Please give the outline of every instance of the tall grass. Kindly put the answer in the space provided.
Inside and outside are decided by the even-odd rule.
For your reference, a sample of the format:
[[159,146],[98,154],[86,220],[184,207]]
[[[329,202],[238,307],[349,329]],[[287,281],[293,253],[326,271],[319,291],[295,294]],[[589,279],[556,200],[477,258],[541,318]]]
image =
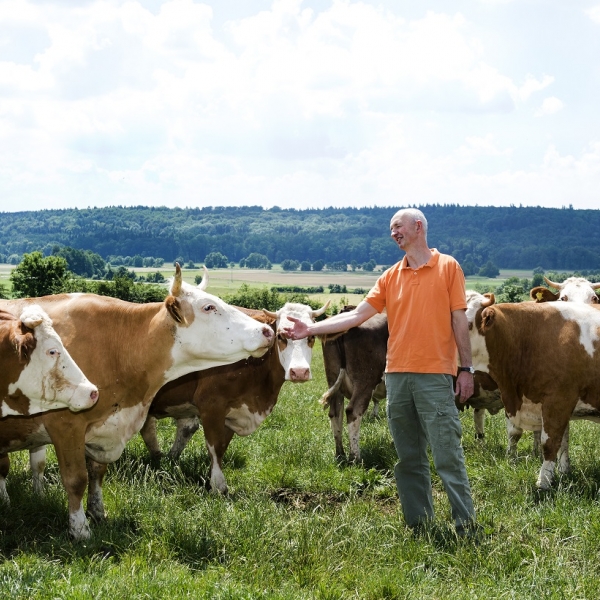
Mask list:
[[[152,464],[138,435],[130,442],[122,458],[109,469],[104,488],[108,520],[93,527],[93,540],[74,544],[66,536],[67,516],[66,500],[55,461],[49,457],[47,496],[39,500],[32,495],[25,453],[15,453],[8,487],[13,505],[0,509],[0,598],[106,598],[317,599],[324,600],[417,598],[600,598],[598,571],[600,552],[600,457],[595,424],[574,423],[571,438],[573,469],[549,494],[538,494],[534,486],[539,461],[530,457],[531,440],[523,440],[517,462],[506,461],[504,423],[501,415],[488,419],[486,442],[475,442],[471,413],[463,413],[464,444],[476,508],[487,535],[479,545],[455,538],[446,497],[438,479],[434,477],[435,524],[421,536],[415,537],[404,527],[392,474],[395,456],[385,419],[365,418],[362,430],[363,465],[336,464],[328,417],[316,401],[325,388],[319,344],[313,357],[314,379],[307,384],[285,384],[274,412],[256,433],[246,438],[235,437],[227,453],[224,468],[231,492],[227,498],[210,494],[206,488],[208,460],[201,435],[196,435],[177,464],[166,460]],[[161,420],[158,431],[165,448],[173,438],[174,425]]]

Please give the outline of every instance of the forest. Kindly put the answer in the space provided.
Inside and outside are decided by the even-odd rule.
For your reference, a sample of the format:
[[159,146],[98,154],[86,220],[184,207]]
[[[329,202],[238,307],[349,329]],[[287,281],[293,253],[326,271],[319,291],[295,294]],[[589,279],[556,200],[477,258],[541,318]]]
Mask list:
[[[362,264],[372,260],[380,265],[390,265],[399,259],[399,251],[389,235],[389,222],[397,207],[331,208],[301,210],[274,208],[266,209],[259,206],[183,208],[114,206],[105,208],[61,209],[21,212],[0,212],[0,262],[18,263],[23,254],[39,250],[47,257],[62,247],[90,251],[109,261],[117,257],[155,257],[166,261],[201,262],[211,253],[220,253],[232,262],[241,262],[254,253],[266,256],[273,264],[288,260],[333,263],[339,261]],[[447,205],[419,205],[429,222],[429,245],[454,256],[461,263],[466,274],[473,273],[490,262],[502,269],[584,270],[600,268],[600,210],[553,209],[538,207],[495,207]]]

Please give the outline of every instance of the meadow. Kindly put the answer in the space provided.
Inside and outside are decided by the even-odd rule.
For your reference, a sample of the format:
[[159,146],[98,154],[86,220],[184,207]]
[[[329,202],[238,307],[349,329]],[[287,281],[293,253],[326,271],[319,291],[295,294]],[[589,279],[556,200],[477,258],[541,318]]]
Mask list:
[[[164,599],[290,600],[526,598],[600,598],[600,457],[597,426],[584,421],[571,424],[572,473],[559,479],[552,491],[541,493],[534,487],[540,460],[531,456],[532,436],[524,435],[516,461],[507,461],[504,416],[487,417],[485,441],[475,440],[471,410],[461,413],[466,461],[478,517],[485,534],[478,544],[455,537],[445,493],[437,476],[433,478],[436,520],[426,532],[416,537],[404,525],[393,478],[395,455],[385,418],[366,417],[361,431],[362,464],[336,463],[329,418],[317,400],[326,389],[320,343],[315,343],[312,381],[302,384],[285,383],[273,413],[252,436],[234,438],[225,456],[224,469],[231,492],[225,497],[209,493],[206,483],[209,461],[200,430],[178,460],[152,462],[139,435],[131,440],[121,458],[109,468],[104,487],[107,521],[93,525],[93,539],[81,544],[68,539],[66,498],[53,452],[49,451],[46,495],[39,499],[32,493],[27,452],[12,453],[12,469],[7,482],[12,505],[0,508],[0,598],[65,599]],[[158,423],[162,449],[167,450],[174,436],[175,427],[168,418]],[[210,288],[224,289],[235,275],[226,271],[222,280],[211,272]],[[270,281],[256,280],[256,285],[269,285]]]
[[[539,461],[531,457],[531,438],[524,435],[516,462],[505,459],[506,437],[502,415],[488,418],[485,442],[475,441],[471,411],[462,413],[466,459],[478,516],[486,535],[478,545],[454,536],[447,500],[438,479],[434,476],[435,523],[424,535],[415,537],[403,524],[392,473],[395,457],[385,418],[366,417],[362,430],[363,464],[336,463],[328,416],[317,400],[326,388],[319,342],[313,356],[314,380],[303,384],[285,383],[274,411],[257,432],[247,438],[235,437],[225,457],[224,470],[231,490],[227,498],[209,493],[205,486],[209,463],[199,431],[176,464],[166,459],[152,464],[139,435],[132,439],[121,458],[109,468],[104,489],[108,520],[93,526],[93,540],[80,544],[68,539],[66,499],[54,457],[49,452],[47,493],[41,500],[32,493],[26,452],[15,453],[7,487],[13,503],[0,511],[0,597],[44,599],[156,598],[373,600],[404,598],[599,598],[598,562],[600,555],[600,465],[596,425],[577,421],[571,429],[572,473],[562,478],[551,492],[541,495],[534,487]],[[166,450],[175,433],[173,423],[165,419],[158,424],[161,443]]]

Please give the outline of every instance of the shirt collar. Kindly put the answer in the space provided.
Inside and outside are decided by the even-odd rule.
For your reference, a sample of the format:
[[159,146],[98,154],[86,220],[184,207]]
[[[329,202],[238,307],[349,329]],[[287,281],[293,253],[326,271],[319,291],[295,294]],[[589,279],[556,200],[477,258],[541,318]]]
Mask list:
[[[431,248],[430,250],[432,255],[428,262],[417,269],[417,270],[423,268],[427,267],[432,268],[438,263],[440,254],[436,248]],[[410,269],[407,259],[406,254],[400,264],[400,269]]]

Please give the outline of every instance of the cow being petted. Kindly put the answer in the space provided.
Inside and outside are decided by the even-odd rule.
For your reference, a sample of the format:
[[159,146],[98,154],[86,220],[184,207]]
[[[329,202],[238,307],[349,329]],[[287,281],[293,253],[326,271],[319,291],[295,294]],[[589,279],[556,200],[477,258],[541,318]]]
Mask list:
[[594,306],[566,302],[505,304],[494,305],[492,296],[481,301],[477,308],[473,303],[468,310],[469,321],[473,324],[470,333],[474,368],[489,374],[499,387],[507,415],[518,420],[524,397],[541,406],[543,425],[541,438],[543,455],[543,462],[537,481],[538,488],[547,489],[552,484],[557,456],[565,430],[576,406],[600,417],[600,310]]
[[174,417],[177,423],[176,438],[169,452],[169,458],[177,459],[202,422],[206,447],[211,459],[210,476],[211,491],[225,493],[229,490],[222,468],[222,459],[234,435],[246,436],[252,434],[273,410],[284,382],[302,383],[311,380],[311,362],[314,339],[289,340],[280,333],[280,328],[289,324],[289,316],[295,317],[308,324],[324,313],[328,303],[316,311],[304,304],[287,303],[276,312],[239,309],[257,319],[267,318],[273,324],[276,335],[276,342],[262,357],[245,360],[233,364],[192,373],[169,383],[160,390],[152,402],[147,420],[141,432],[146,445],[155,459],[161,455],[156,429],[156,419]]
[[7,301],[1,305],[14,312],[35,301],[48,313],[71,355],[84,372],[102,390],[98,402],[90,410],[78,413],[59,411],[20,420],[16,427],[0,421],[0,453],[7,462],[6,453],[25,448],[35,448],[48,443],[54,444],[62,478],[69,500],[69,531],[76,540],[91,536],[81,499],[89,482],[87,512],[95,519],[105,518],[101,485],[108,464],[119,458],[128,440],[139,431],[145,421],[152,398],[163,385],[190,372],[234,362],[250,356],[262,356],[271,345],[274,337],[271,328],[250,318],[205,291],[208,277],[196,288],[183,282],[178,264],[169,295],[163,303],[137,304],[91,294],[64,294],[40,298]]

